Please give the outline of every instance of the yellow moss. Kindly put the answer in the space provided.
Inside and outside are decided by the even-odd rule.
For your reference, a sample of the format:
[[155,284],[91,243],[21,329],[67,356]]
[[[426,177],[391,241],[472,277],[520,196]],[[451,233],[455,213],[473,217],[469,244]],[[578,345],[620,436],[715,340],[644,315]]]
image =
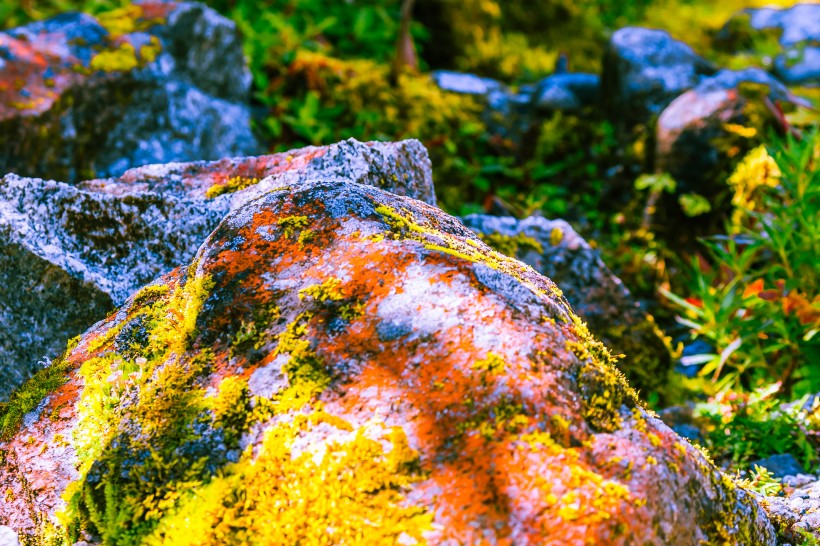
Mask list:
[[121,44],[119,48],[111,50],[103,51],[95,55],[91,60],[90,66],[91,70],[108,72],[129,71],[138,67],[140,63],[137,58],[137,53],[133,45],[126,43]]
[[155,25],[164,23],[165,19],[161,18],[148,19],[144,17],[144,12],[142,6],[135,4],[105,12],[97,16],[98,21],[109,33],[113,37],[117,37],[139,31],[144,31]]
[[319,302],[328,301],[340,301],[347,298],[341,290],[342,282],[339,278],[331,277],[319,284],[315,284],[299,290],[299,299],[304,300],[307,296]]
[[563,232],[560,228],[556,227],[551,230],[550,235],[550,244],[553,246],[558,246],[562,241],[564,236]]
[[141,62],[145,65],[149,64],[155,61],[156,59],[162,51],[162,44],[156,36],[151,36],[150,44],[144,45],[139,50]]
[[210,187],[205,193],[205,197],[211,199],[224,194],[231,193],[241,190],[259,183],[260,179],[255,177],[234,176],[222,184],[217,184]]
[[279,227],[283,229],[285,237],[291,237],[296,232],[301,230],[309,225],[310,221],[307,216],[297,216],[290,216],[279,219],[277,223]]
[[383,205],[374,209],[394,231],[394,238],[407,238],[421,243],[425,248],[457,257],[461,259],[476,263],[481,263],[493,269],[506,273],[520,282],[536,294],[540,296],[562,298],[562,292],[553,284],[549,284],[550,290],[544,290],[532,283],[521,274],[522,268],[532,270],[532,268],[500,253],[487,248],[483,248],[473,241],[470,245],[460,238],[433,228],[419,224],[413,217],[411,211],[405,210],[403,214],[388,206]]
[[[110,330],[94,350],[108,348],[103,354],[85,361],[78,371],[84,385],[77,406],[79,422],[72,432],[71,442],[77,454],[79,479],[69,484],[62,496],[67,505],[56,515],[68,543],[76,541],[80,530],[90,527],[111,543],[135,544],[140,533],[128,528],[133,525],[151,526],[151,517],[156,517],[173,504],[175,482],[164,479],[160,486],[151,481],[122,482],[117,466],[123,463],[123,447],[112,444],[114,436],[122,433],[119,425],[125,417],[142,431],[142,435],[131,440],[148,442],[152,449],[163,449],[151,443],[151,435],[155,433],[163,437],[163,442],[183,441],[188,426],[203,409],[203,392],[191,382],[204,371],[208,352],[204,351],[186,361],[180,360],[196,331],[196,321],[202,305],[210,292],[212,284],[209,278],[197,276],[195,262],[187,271],[187,282],[171,293],[156,287],[142,293],[145,299],[156,299]],[[145,355],[132,360],[113,350],[111,332],[121,332],[125,324],[141,323],[147,331],[148,345],[140,351]],[[159,487],[162,493],[136,505],[131,502],[141,488]],[[144,464],[145,469],[157,470],[168,463],[158,450]],[[190,476],[200,475],[207,460],[190,460],[184,470]],[[88,484],[86,479],[93,465],[106,461],[98,470],[104,477],[99,484]],[[125,396],[138,398],[126,414],[119,401]]]
[[292,424],[280,423],[268,430],[259,455],[253,460],[250,450],[246,451],[241,462],[227,468],[209,483],[183,499],[176,510],[162,519],[156,530],[144,543],[148,545],[173,544],[179,546],[237,543],[319,545],[324,544],[375,544],[394,543],[403,535],[424,543],[423,533],[431,527],[433,516],[421,508],[403,502],[403,496],[413,484],[424,477],[418,470],[418,454],[409,448],[405,434],[398,426],[387,435],[393,447],[386,455],[380,443],[367,438],[360,429],[349,441],[331,442],[319,461],[308,451],[295,456],[291,448],[297,436],[311,432],[310,421],[297,420]]
[[302,246],[312,243],[316,234],[313,230],[306,229],[301,232],[298,239],[298,243]]
[[487,373],[492,376],[494,376],[504,372],[507,365],[502,357],[496,353],[490,352],[485,359],[477,361],[470,367],[474,370]]
[[[567,478],[561,485],[567,491],[559,497],[552,493],[556,484],[534,477],[539,486],[544,492],[549,494],[548,498],[553,506],[558,506],[558,517],[567,521],[582,521],[588,524],[594,524],[609,519],[613,513],[622,507],[622,502],[631,502],[631,493],[627,486],[618,482],[606,479],[599,474],[586,468],[581,459],[579,450],[575,448],[568,448],[555,441],[551,435],[541,430],[519,435],[515,440],[519,445],[536,452],[544,452],[552,457],[560,458],[565,469]],[[582,497],[580,491],[596,491],[589,497]]]

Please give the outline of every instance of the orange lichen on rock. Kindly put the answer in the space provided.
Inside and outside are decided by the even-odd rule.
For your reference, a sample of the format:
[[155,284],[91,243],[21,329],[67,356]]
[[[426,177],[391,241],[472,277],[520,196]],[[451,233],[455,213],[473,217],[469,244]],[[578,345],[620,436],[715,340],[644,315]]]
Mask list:
[[[519,262],[495,253],[456,220],[431,206],[360,184],[326,181],[301,186],[297,191],[272,191],[231,213],[203,244],[193,264],[163,279],[169,290],[153,288],[135,296],[106,323],[87,333],[72,354],[70,380],[48,400],[76,396],[78,416],[59,429],[68,446],[50,439],[51,424],[40,413],[0,449],[19,459],[31,435],[41,444],[43,465],[61,457],[72,463],[52,472],[54,488],[0,511],[0,521],[34,538],[48,531],[68,545],[86,535],[119,544],[329,543],[472,544],[773,544],[774,534],[755,500],[723,479],[718,471],[665,426],[645,413],[602,347],[578,321],[554,284]],[[19,490],[37,475],[24,465],[0,469],[0,486]]]

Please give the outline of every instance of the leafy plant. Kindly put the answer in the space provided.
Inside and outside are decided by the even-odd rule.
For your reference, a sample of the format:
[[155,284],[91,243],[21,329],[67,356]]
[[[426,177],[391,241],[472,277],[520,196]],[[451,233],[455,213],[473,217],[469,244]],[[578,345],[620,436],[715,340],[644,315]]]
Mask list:
[[727,228],[728,234],[703,240],[710,260],[693,259],[691,268],[693,279],[690,298],[684,298],[665,292],[683,314],[678,321],[691,329],[693,337],[704,341],[714,348],[713,352],[691,356],[688,363],[703,365],[700,375],[709,376],[722,389],[751,389],[776,381],[780,382],[782,394],[803,394],[820,390],[820,376],[815,368],[820,359],[820,272],[816,264],[820,251],[820,179],[816,163],[820,155],[820,139],[815,128],[800,140],[790,137],[775,140],[766,153],[772,162],[760,159],[761,150],[752,151],[751,160],[742,163],[733,177],[736,212]]
[[748,479],[739,482],[741,486],[744,486],[762,495],[769,496],[775,496],[783,490],[782,481],[778,479],[766,468],[755,465]]
[[806,426],[806,413],[799,402],[790,407],[783,406],[776,396],[778,385],[774,384],[767,388],[758,390],[750,394],[730,393],[719,395],[710,402],[698,405],[698,411],[706,432],[706,445],[716,462],[728,462],[736,468],[746,469],[751,461],[777,454],[791,453],[808,470],[816,465],[818,456],[816,437]]

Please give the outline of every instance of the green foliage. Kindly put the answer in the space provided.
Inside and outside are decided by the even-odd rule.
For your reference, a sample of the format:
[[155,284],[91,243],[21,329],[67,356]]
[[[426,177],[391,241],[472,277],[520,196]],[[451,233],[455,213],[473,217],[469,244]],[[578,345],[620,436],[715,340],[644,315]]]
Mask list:
[[814,129],[800,141],[793,138],[775,141],[769,151],[773,164],[762,158],[759,150],[753,151],[749,161],[742,163],[731,180],[736,192],[734,201],[737,210],[726,236],[714,237],[704,241],[711,260],[692,260],[693,281],[691,297],[685,299],[666,293],[684,314],[679,321],[691,329],[694,336],[708,342],[715,352],[689,357],[692,364],[704,364],[701,374],[710,376],[722,388],[755,388],[776,380],[781,383],[781,393],[803,394],[820,390],[820,378],[813,367],[820,359],[820,271],[817,267],[817,257],[820,253],[820,178],[816,166],[820,151],[820,139]]
[[685,215],[689,217],[693,217],[705,214],[711,211],[711,204],[704,196],[694,193],[687,193],[681,195],[679,198],[679,203]]
[[782,482],[778,479],[766,468],[754,464],[751,475],[748,479],[740,481],[738,484],[765,496],[775,496],[783,491]]
[[747,469],[750,461],[778,454],[789,453],[795,456],[805,469],[810,470],[816,465],[818,456],[817,446],[805,424],[807,414],[798,402],[793,409],[785,409],[775,395],[777,389],[776,385],[747,395],[734,393],[717,397],[712,403],[699,405],[699,411],[707,430],[706,445],[715,460],[719,462],[728,462],[736,468]]

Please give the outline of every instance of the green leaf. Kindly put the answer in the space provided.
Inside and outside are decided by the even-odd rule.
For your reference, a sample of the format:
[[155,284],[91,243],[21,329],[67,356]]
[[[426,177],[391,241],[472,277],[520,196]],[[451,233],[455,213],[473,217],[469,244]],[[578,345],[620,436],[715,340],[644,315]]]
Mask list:
[[644,174],[638,177],[635,182],[635,189],[640,190],[648,190],[655,192],[664,192],[671,193],[675,191],[676,187],[676,181],[667,173],[663,173],[659,174]]
[[689,193],[679,196],[679,203],[685,215],[689,217],[695,217],[707,213],[711,211],[711,205],[707,199],[703,196],[695,193]]

